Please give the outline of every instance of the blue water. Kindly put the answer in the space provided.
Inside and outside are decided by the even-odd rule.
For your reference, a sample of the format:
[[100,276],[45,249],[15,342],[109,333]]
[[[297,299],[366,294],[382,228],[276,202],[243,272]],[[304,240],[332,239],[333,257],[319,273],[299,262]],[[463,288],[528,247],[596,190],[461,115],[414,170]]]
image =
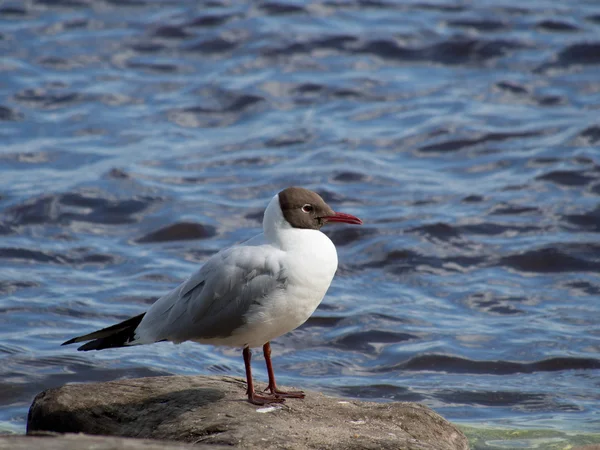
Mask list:
[[[263,209],[276,192],[292,184],[318,190],[334,208],[363,218],[364,227],[331,226],[327,231],[338,246],[340,269],[323,303],[307,324],[273,342],[274,364],[281,383],[348,397],[422,401],[452,421],[496,427],[535,427],[583,432],[600,430],[600,76],[600,5],[595,1],[407,1],[221,2],[129,0],[31,0],[0,3],[0,432],[24,433],[28,407],[37,392],[66,383],[169,374],[244,374],[240,350],[171,343],[83,354],[59,345],[64,340],[143,312],[152,301],[184,279],[215,251],[257,234]],[[259,382],[267,377],[259,357],[253,365]]]

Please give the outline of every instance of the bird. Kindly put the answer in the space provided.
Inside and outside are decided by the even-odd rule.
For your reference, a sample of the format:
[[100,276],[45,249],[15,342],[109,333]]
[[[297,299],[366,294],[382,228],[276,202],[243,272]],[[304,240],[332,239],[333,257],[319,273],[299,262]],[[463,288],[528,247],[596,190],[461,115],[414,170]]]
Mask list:
[[[246,241],[216,253],[185,281],[155,301],[146,312],[119,323],[66,341],[62,345],[85,342],[78,351],[100,350],[169,341],[177,344],[188,341],[206,344],[242,348],[247,386],[247,399],[251,404],[260,405],[284,402],[286,398],[305,398],[303,391],[284,392],[277,387],[271,360],[270,341],[300,326],[311,316],[323,299],[332,281],[338,266],[337,252],[334,243],[320,230],[326,223],[334,222],[361,225],[363,221],[352,215],[334,211],[316,192],[300,187],[287,187],[271,198],[265,211],[262,226],[263,232]],[[267,388],[261,394],[254,389],[251,365],[252,348],[262,347],[269,380]]]

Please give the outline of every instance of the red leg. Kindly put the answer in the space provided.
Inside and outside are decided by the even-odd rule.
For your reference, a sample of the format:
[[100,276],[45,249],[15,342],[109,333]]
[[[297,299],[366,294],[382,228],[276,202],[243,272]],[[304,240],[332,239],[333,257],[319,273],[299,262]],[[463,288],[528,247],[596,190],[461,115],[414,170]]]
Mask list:
[[270,341],[263,345],[263,351],[267,368],[269,380],[269,384],[266,390],[268,390],[274,395],[279,398],[304,398],[305,396],[304,392],[300,391],[294,391],[288,392],[280,391],[277,387],[273,369],[271,359],[271,354]]
[[253,404],[258,405],[263,405],[271,403],[280,403],[284,402],[284,398],[280,398],[273,395],[257,394],[254,389],[251,368],[251,352],[250,348],[246,347],[243,350],[243,354],[245,365],[246,374],[247,382],[247,389],[248,401]]

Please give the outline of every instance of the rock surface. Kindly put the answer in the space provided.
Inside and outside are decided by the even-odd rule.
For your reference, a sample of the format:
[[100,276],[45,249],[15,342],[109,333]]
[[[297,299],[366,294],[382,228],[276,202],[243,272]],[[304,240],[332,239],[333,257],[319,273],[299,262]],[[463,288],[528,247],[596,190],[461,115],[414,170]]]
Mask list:
[[375,449],[440,450],[469,449],[468,441],[459,429],[425,406],[415,403],[378,403],[339,399],[308,391],[305,400],[288,399],[283,406],[258,407],[245,402],[245,381],[234,377],[172,376],[123,380],[104,383],[68,385],[43,392],[36,397],[30,409],[28,419],[28,434],[38,431],[77,432],[127,437],[147,438],[264,449]]
[[0,450],[116,450],[207,450],[205,449],[215,450],[226,449],[226,447],[217,447],[205,445],[193,445],[181,443],[144,439],[137,439],[101,436],[93,436],[81,434],[69,434],[67,435],[45,436],[0,436]]

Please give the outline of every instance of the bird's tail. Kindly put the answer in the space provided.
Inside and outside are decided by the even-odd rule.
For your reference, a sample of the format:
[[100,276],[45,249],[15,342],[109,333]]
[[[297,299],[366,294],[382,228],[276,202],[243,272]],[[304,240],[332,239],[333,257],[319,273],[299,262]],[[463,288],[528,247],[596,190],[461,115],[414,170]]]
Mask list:
[[82,336],[76,337],[65,342],[61,345],[68,345],[74,343],[90,341],[78,348],[79,351],[100,350],[108,348],[124,347],[131,344],[134,339],[135,331],[146,313],[141,314],[114,325]]

